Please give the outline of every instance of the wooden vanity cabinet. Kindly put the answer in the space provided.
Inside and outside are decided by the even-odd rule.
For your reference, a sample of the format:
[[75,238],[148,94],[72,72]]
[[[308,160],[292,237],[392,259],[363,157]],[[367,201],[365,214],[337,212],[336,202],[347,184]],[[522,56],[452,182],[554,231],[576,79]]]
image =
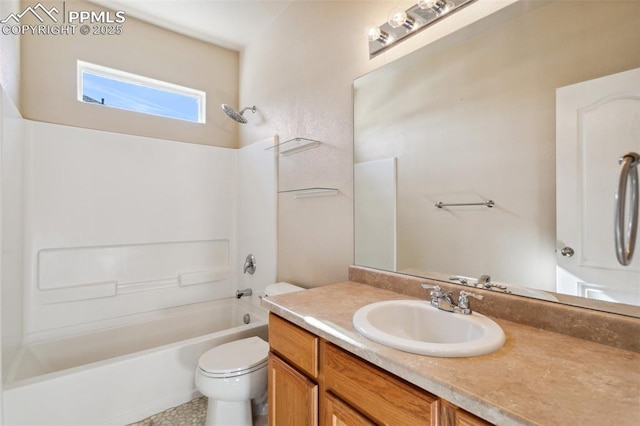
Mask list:
[[318,364],[319,338],[314,335],[275,315],[270,314],[269,321],[269,336],[270,350],[268,366],[268,389],[269,425],[288,426],[318,426],[319,398],[318,400],[319,387],[317,383],[318,375]]
[[269,426],[368,426],[375,425],[406,426],[426,425],[449,426],[485,426],[490,424],[387,372],[271,313],[269,319],[269,335],[271,351],[269,355]]

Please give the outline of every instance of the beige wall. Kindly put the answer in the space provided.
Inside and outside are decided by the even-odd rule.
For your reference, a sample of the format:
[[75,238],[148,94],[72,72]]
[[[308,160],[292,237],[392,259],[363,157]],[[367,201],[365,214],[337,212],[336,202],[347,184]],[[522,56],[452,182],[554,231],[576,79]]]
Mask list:
[[[135,135],[226,147],[238,147],[237,125],[220,112],[220,103],[237,105],[238,93],[239,53],[202,42],[128,17],[122,25],[124,34],[108,36],[92,35],[54,36],[30,35],[22,36],[21,112],[25,118],[34,120]],[[131,112],[78,102],[76,96],[76,60],[81,60],[204,91],[208,94],[206,124],[199,124]],[[66,10],[102,10],[98,5],[81,1],[66,1]],[[48,7],[55,5],[62,11],[62,1],[44,1]],[[26,7],[34,2],[23,1],[22,6]]]
[[[278,134],[283,141],[298,136],[320,140],[323,144],[318,148],[280,159],[279,184],[281,190],[318,186],[335,187],[339,192],[338,196],[296,199],[289,194],[279,194],[278,265],[278,278],[307,286],[315,286],[346,279],[348,266],[353,260],[353,106],[352,83],[355,78],[414,50],[514,1],[481,0],[480,1],[369,61],[364,30],[371,23],[382,24],[394,2],[376,1],[297,1],[281,15],[268,32],[244,51],[241,60],[241,105],[257,105],[260,113],[249,117],[249,123],[241,127],[240,140],[244,146],[271,135]],[[409,7],[412,2],[403,2]]]
[[[0,35],[0,84],[4,89],[11,99],[13,103],[19,107],[20,73],[20,38],[17,36]],[[0,0],[0,20],[3,19],[11,13],[15,13],[20,12],[20,0]]]

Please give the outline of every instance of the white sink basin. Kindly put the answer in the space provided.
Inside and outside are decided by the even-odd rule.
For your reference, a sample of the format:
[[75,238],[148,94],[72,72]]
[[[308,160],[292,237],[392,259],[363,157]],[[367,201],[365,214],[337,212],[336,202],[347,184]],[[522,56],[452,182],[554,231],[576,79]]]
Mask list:
[[444,357],[469,357],[483,355],[496,351],[504,345],[505,335],[499,325],[484,315],[474,312],[470,315],[456,314],[440,310],[430,305],[429,301],[411,300],[390,300],[367,305],[359,309],[353,316],[353,324],[357,331],[372,341],[400,350],[417,354]]

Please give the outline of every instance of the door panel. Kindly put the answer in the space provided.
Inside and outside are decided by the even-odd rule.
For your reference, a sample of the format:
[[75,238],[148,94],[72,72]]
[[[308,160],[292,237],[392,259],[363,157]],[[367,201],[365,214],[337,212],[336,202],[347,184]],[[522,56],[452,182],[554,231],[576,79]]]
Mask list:
[[[640,305],[640,254],[636,253],[631,263],[625,267],[617,262],[614,243],[614,193],[617,188],[619,168],[618,159],[628,152],[640,152],[640,68],[557,89],[557,156],[556,160],[557,212],[557,245],[558,291],[562,293]],[[561,250],[565,247],[572,247],[574,256],[563,256]]]

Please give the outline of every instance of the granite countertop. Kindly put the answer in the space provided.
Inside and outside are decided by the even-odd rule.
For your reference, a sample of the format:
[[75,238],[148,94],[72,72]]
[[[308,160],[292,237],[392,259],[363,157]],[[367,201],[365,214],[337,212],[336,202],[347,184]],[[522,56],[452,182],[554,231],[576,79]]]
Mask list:
[[408,299],[412,297],[349,281],[298,292],[263,299],[262,305],[274,313],[348,351],[486,420],[499,425],[574,425],[591,424],[640,425],[640,354],[499,319],[494,319],[504,330],[506,337],[505,346],[492,354],[470,358],[441,358],[410,354],[381,345],[367,339],[356,331],[352,324],[352,315],[362,306],[378,301],[394,299]]

